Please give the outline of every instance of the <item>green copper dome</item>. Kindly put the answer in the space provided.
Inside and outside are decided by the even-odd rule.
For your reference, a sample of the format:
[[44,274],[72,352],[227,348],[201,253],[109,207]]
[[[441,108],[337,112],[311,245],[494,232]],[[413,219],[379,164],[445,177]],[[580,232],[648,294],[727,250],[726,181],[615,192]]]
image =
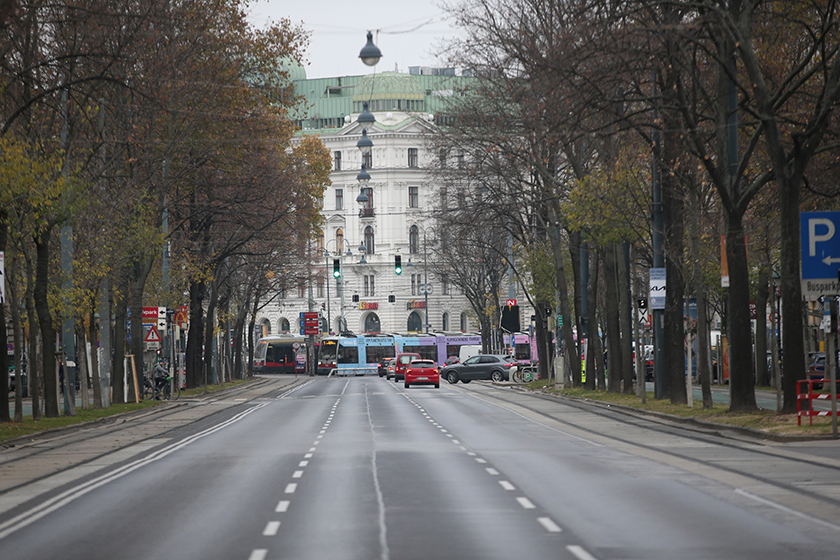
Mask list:
[[287,72],[291,82],[307,79],[305,68],[297,61],[288,57],[282,57],[278,62],[278,66],[283,70]]
[[353,101],[384,100],[389,99],[424,100],[424,92],[419,82],[412,75],[395,72],[384,72],[365,76],[360,79],[353,92]]

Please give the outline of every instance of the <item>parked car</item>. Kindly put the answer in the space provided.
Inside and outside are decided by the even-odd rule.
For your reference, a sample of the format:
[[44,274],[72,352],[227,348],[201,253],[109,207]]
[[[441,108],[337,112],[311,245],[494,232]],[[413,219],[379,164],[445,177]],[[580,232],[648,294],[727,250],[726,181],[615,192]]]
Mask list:
[[398,382],[405,379],[405,371],[411,361],[422,358],[418,353],[401,353],[396,356],[394,364],[394,381]]
[[[9,392],[10,394],[15,392],[16,382],[17,377],[14,368],[10,368],[9,373]],[[27,375],[25,371],[21,376],[22,388],[22,397],[24,398],[28,397],[28,390]]]
[[449,365],[453,364],[458,363],[460,362],[460,358],[457,356],[450,356],[445,360],[444,365]]
[[439,374],[451,384],[461,381],[467,383],[473,380],[491,380],[495,382],[509,381],[511,369],[518,364],[512,356],[503,355],[480,354],[471,357],[460,363],[445,366]]
[[410,362],[405,370],[404,377],[404,387],[408,388],[413,384],[433,385],[438,389],[440,385],[440,373],[434,361],[423,359],[415,359]]

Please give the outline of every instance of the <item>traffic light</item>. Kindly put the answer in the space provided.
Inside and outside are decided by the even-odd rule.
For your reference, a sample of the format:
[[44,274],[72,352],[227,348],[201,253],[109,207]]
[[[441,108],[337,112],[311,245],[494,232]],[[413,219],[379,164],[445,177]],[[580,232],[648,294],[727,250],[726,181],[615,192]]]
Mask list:
[[340,260],[338,259],[334,259],[333,274],[333,276],[337,279],[341,277]]
[[396,254],[395,259],[395,266],[394,270],[396,275],[400,275],[402,272],[401,260],[401,256]]

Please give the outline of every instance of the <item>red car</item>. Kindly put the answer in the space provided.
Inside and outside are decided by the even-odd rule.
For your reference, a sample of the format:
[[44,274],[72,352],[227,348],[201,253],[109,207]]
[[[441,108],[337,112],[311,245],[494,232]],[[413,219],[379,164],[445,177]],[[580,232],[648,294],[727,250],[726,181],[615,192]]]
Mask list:
[[398,382],[405,379],[405,371],[410,363],[414,360],[422,359],[420,355],[416,353],[401,353],[396,356],[394,364],[394,381]]
[[405,388],[409,388],[413,384],[434,384],[435,388],[439,388],[440,384],[440,373],[434,361],[421,359],[416,359],[411,361],[405,371],[405,380],[404,384]]

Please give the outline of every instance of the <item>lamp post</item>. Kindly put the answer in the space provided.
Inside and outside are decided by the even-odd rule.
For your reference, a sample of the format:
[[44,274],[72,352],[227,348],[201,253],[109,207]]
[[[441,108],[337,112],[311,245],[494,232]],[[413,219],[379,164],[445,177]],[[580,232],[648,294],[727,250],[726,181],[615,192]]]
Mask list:
[[[427,249],[426,236],[427,228],[416,224],[414,225],[423,231],[423,244],[424,266],[424,283],[419,288],[420,293],[425,296],[424,297],[425,319],[424,332],[428,333],[430,325],[429,320],[429,316],[428,295],[433,293],[433,286],[428,283],[427,262]],[[414,267],[410,257],[406,267]]]
[[[335,251],[339,259],[339,275],[336,279],[337,292],[340,298],[340,313],[338,317],[338,332],[346,330],[346,320],[344,316],[344,290],[343,283],[344,279],[343,260],[345,256],[349,257],[353,255],[350,249],[349,243],[343,236],[339,239],[331,239],[325,244],[324,254],[327,259],[327,273],[329,273],[329,259],[330,254],[329,247],[330,243],[335,243],[336,247]],[[329,308],[329,286],[328,288],[328,323],[331,319]],[[343,252],[346,246],[346,254]],[[331,323],[328,328],[332,329]]]
[[329,270],[329,262],[330,252],[324,247],[323,253],[325,260],[325,269],[327,276],[326,282],[327,298],[327,332],[329,332],[331,328],[331,321],[330,298],[330,289],[329,287],[330,283],[328,278]]

